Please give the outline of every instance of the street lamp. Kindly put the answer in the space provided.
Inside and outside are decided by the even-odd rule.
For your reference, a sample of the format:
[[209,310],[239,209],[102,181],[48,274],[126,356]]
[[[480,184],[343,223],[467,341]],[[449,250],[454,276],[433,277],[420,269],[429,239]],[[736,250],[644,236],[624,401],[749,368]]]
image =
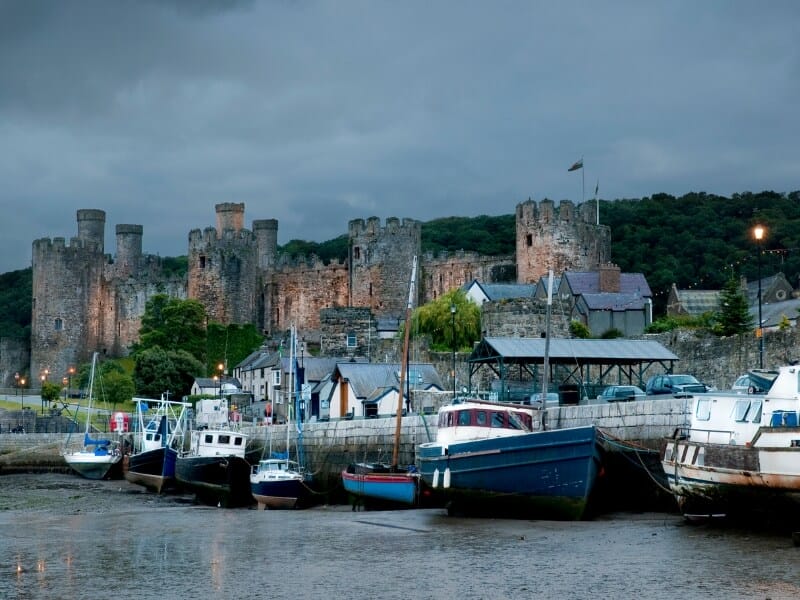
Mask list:
[[222,363],[217,364],[217,369],[219,372],[220,387],[219,394],[220,398],[222,398],[222,384],[225,365]]
[[19,379],[19,384],[21,391],[21,409],[24,408],[24,390],[26,382],[25,378],[23,377]]
[[62,384],[64,387],[64,407],[66,407],[67,401],[68,388],[69,382],[69,378],[66,376],[62,378]]
[[66,400],[67,394],[71,393],[71,379],[74,374],[75,374],[76,370],[74,366],[69,366],[67,372],[67,389],[68,391],[66,395],[65,393],[65,409],[66,407]]
[[42,374],[40,378],[41,380],[40,402],[41,408],[40,407],[40,412],[43,416],[44,412],[43,407],[44,403],[44,399],[43,395],[44,389],[44,385],[46,381],[47,377],[46,374]]
[[216,375],[215,374],[212,378],[214,382],[215,392],[215,398],[217,395],[217,386],[219,379],[220,378]]
[[761,265],[762,241],[764,237],[765,231],[764,227],[760,225],[756,225],[753,232],[758,248],[758,255],[757,259],[758,271],[758,327],[759,349],[759,368],[763,370],[764,364],[764,344],[763,329],[762,306],[762,276]]
[[455,352],[456,343],[455,334],[455,323],[456,307],[454,303],[450,306],[452,329],[452,372],[453,382],[452,380],[453,388],[453,400],[455,400],[456,394],[456,375]]

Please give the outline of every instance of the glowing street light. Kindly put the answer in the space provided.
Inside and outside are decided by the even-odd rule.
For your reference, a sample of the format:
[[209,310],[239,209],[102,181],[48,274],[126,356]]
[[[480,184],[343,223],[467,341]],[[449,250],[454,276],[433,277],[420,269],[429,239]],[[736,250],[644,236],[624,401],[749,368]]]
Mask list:
[[758,247],[758,255],[757,259],[758,271],[758,328],[757,333],[759,340],[759,368],[763,370],[764,364],[764,345],[762,307],[762,276],[761,265],[762,243],[765,233],[765,228],[760,225],[756,225],[752,231]]

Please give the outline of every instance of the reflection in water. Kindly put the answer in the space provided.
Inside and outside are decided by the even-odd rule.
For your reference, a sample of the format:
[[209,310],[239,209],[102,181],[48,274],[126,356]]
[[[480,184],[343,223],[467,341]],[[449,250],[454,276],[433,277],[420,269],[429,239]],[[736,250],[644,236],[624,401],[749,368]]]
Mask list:
[[228,510],[190,505],[172,496],[161,497],[137,491],[124,482],[83,482],[77,490],[70,475],[0,477],[0,507],[7,495],[35,493],[36,481],[50,477],[72,486],[69,495],[34,508],[20,506],[0,512],[4,543],[0,548],[0,564],[9,569],[0,578],[0,598],[57,598],[92,599],[113,597],[150,599],[219,597],[224,598],[460,598],[529,597],[544,598],[648,598],[652,600],[687,598],[728,598],[800,598],[795,569],[800,550],[794,548],[789,536],[687,526],[679,516],[661,514],[621,515],[585,522],[561,522],[449,518],[440,510],[353,513],[349,506],[293,511]]

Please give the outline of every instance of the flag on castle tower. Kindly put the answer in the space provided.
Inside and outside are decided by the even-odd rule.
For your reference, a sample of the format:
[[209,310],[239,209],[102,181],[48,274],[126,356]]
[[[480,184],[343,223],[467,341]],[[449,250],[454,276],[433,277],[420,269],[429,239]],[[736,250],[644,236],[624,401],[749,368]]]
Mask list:
[[569,166],[568,172],[578,170],[583,168],[583,159],[581,158],[580,160],[576,162],[570,167]]

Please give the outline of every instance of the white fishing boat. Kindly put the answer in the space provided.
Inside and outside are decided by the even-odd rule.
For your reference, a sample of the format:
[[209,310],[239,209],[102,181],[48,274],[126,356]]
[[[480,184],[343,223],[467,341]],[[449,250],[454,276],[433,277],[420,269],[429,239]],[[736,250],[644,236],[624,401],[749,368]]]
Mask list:
[[687,400],[690,420],[687,428],[679,430],[673,437],[666,440],[662,457],[662,466],[671,489],[683,514],[692,519],[714,516],[743,517],[750,519],[759,514],[772,520],[800,523],[800,427],[797,422],[800,411],[800,366],[782,366],[775,376],[753,372],[754,377],[775,377],[765,394],[744,394],[717,392],[695,395]]
[[[250,477],[251,492],[257,503],[258,508],[285,509],[304,507],[310,496],[309,484],[311,479],[299,462],[290,459],[291,410],[289,411],[286,426],[286,451],[282,453],[272,452],[270,447],[268,458],[262,457],[254,467]],[[294,398],[295,414],[300,416],[297,372],[296,331],[293,324],[291,329],[290,348],[289,395],[289,404]],[[303,428],[298,417],[297,426],[298,438]],[[271,444],[265,444],[265,453]],[[296,446],[300,447],[300,439]],[[270,425],[267,430],[272,430]]]
[[118,445],[108,438],[91,438],[91,426],[94,398],[94,383],[98,353],[96,351],[93,355],[88,392],[88,405],[86,415],[86,424],[81,448],[75,451],[64,450],[62,456],[69,466],[78,474],[86,478],[95,480],[104,479],[110,476],[114,467],[120,463],[122,457]]

